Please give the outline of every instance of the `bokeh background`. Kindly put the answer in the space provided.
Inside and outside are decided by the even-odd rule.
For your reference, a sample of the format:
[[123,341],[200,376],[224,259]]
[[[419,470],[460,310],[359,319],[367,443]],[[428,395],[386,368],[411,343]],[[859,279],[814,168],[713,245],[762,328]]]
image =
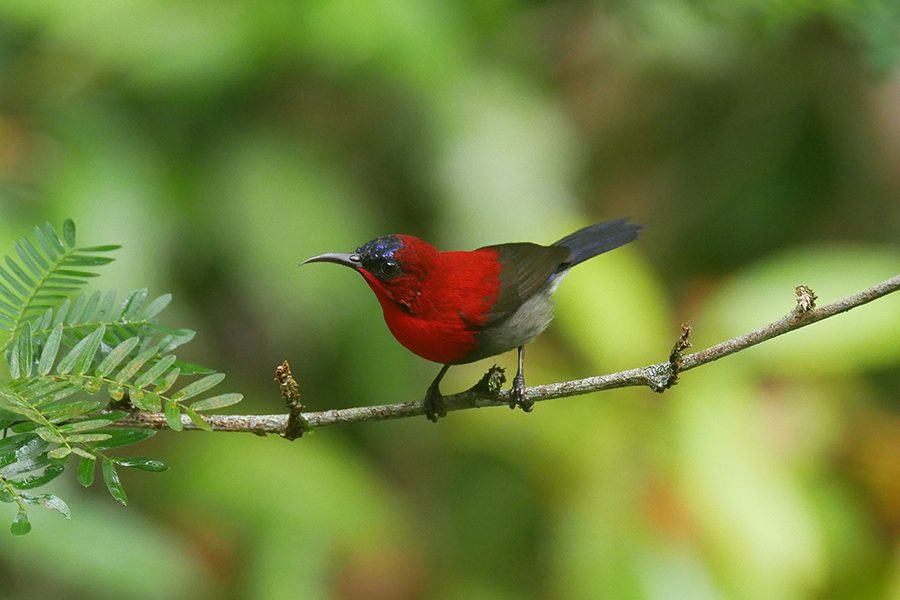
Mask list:
[[[352,271],[319,265],[297,269],[298,260],[325,251],[348,251],[381,233],[412,232],[450,250],[520,239],[548,243],[588,223],[629,215],[648,226],[639,242],[576,269],[558,292],[558,319],[529,350],[528,382],[545,384],[664,360],[684,320],[694,324],[697,349],[776,319],[792,308],[794,285],[809,284],[826,303],[900,272],[900,4],[892,0],[555,2],[225,2],[5,0],[0,5],[0,249],[45,220],[76,219],[82,244],[124,243],[98,286],[176,295],[165,322],[198,330],[198,338],[179,355],[227,372],[227,387],[247,395],[237,412],[283,412],[272,375],[275,364],[290,359],[309,410],[418,399],[438,369],[395,344],[368,289]],[[34,531],[23,539],[0,533],[0,598],[416,598],[500,600],[510,598],[900,598],[900,297],[889,298],[690,373],[666,395],[633,388],[539,404],[531,415],[500,408],[455,413],[434,426],[423,418],[325,429],[293,443],[245,434],[161,433],[138,450],[168,461],[168,473],[123,473],[131,505],[118,506],[100,486],[82,491],[69,475],[54,485],[72,506],[72,521],[34,509]],[[468,388],[491,363],[451,370],[445,391]],[[514,352],[498,360],[513,368]]]

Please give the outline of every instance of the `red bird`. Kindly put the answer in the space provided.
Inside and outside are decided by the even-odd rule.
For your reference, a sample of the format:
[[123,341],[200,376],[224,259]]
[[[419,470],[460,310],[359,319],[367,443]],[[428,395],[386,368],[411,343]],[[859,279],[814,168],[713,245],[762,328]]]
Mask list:
[[483,247],[473,251],[442,252],[416,237],[400,234],[382,236],[364,244],[353,253],[329,253],[312,257],[301,263],[330,262],[353,268],[361,274],[380,302],[387,326],[398,341],[417,355],[444,365],[427,390],[425,401],[426,417],[434,422],[446,412],[438,385],[450,366],[472,362],[518,348],[518,369],[512,385],[510,407],[520,406],[526,413],[531,411],[534,402],[526,396],[523,364],[524,346],[547,328],[553,317],[551,296],[570,268],[586,260],[635,240],[642,225],[629,224],[621,219],[583,228],[549,246],[526,243],[509,243]]

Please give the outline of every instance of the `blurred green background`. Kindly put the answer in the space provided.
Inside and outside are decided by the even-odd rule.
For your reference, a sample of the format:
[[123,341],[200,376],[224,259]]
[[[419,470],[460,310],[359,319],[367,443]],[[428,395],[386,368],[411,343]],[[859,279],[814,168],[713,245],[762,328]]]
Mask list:
[[[577,268],[559,291],[556,323],[529,350],[529,383],[545,383],[639,366],[665,359],[683,320],[694,324],[697,349],[776,319],[793,307],[793,285],[809,284],[826,303],[900,272],[900,4],[892,0],[556,2],[227,2],[3,0],[0,4],[0,249],[45,220],[76,219],[82,244],[124,243],[98,286],[175,293],[166,323],[198,329],[198,339],[179,355],[228,372],[227,387],[247,394],[238,412],[283,412],[272,374],[275,364],[290,359],[309,410],[418,399],[438,369],[392,341],[372,295],[355,273],[335,267],[295,267],[300,259],[326,251],[348,251],[381,233],[411,232],[450,250],[520,239],[548,243],[588,223],[629,215],[648,226],[638,243]],[[100,487],[77,489],[72,475],[54,484],[72,506],[73,519],[33,510],[34,531],[23,539],[0,533],[0,598],[417,598],[493,600],[527,598],[899,598],[900,581],[900,297],[894,296],[687,374],[676,388],[659,397],[646,389],[629,389],[539,404],[531,415],[499,408],[452,414],[435,427],[422,418],[326,429],[293,443],[243,434],[162,433],[138,450],[169,462],[166,474],[123,473],[131,504],[121,508]],[[491,362],[451,370],[444,391],[468,388]],[[499,362],[514,367],[514,352]]]

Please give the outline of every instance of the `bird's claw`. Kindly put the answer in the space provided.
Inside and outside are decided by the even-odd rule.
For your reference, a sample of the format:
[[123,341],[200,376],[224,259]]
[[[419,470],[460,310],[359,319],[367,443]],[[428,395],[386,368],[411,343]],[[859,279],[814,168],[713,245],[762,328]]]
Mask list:
[[444,404],[443,397],[437,386],[430,386],[427,391],[424,400],[424,406],[425,414],[429,421],[436,423],[440,417],[446,416],[447,412]]
[[534,405],[534,401],[528,398],[526,394],[525,381],[524,375],[519,373],[513,378],[512,387],[509,397],[509,405],[512,410],[518,405],[524,412],[531,412]]

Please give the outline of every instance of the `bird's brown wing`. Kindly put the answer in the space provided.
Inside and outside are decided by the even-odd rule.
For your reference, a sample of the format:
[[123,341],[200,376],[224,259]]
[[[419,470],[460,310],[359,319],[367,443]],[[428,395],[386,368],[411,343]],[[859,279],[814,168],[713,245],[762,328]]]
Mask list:
[[481,326],[486,326],[509,317],[529,298],[544,286],[555,271],[570,258],[570,249],[559,246],[543,246],[531,243],[507,243],[498,245],[488,246],[481,249],[497,251],[501,267],[500,274],[500,289],[498,297],[488,315],[488,320]]

